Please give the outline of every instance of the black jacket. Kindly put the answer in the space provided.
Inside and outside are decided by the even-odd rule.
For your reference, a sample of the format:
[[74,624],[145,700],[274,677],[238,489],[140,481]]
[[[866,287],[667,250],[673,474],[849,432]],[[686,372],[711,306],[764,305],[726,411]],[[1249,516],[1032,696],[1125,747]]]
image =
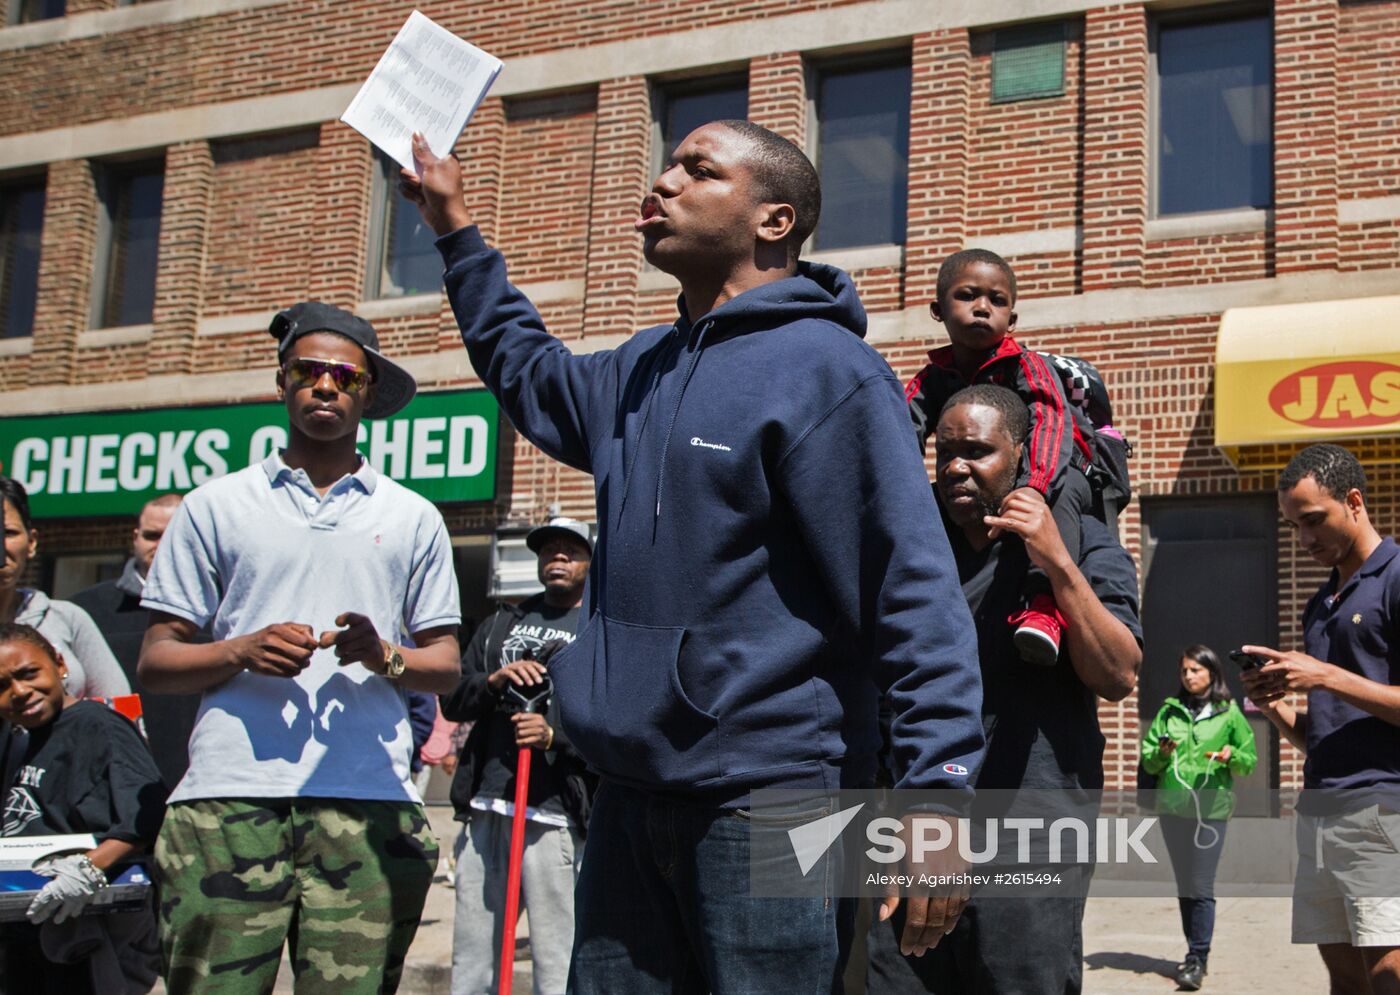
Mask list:
[[[199,694],[155,694],[144,689],[137,675],[137,664],[150,613],[140,605],[141,583],[133,560],[128,560],[120,579],[102,582],[72,596],[71,601],[86,610],[107,642],[126,675],[133,691],[141,696],[144,727],[150,749],[167,788],[173,789],[183,777],[188,766],[188,742],[194,726],[201,699]],[[194,641],[207,642],[210,636],[202,629]]]
[[[460,754],[450,793],[456,820],[466,821],[472,812],[470,802],[481,787],[482,773],[492,743],[491,729],[494,723],[509,722],[509,715],[500,709],[501,698],[488,687],[487,675],[500,667],[502,644],[513,627],[523,616],[544,605],[544,595],[537,595],[517,605],[503,604],[490,619],[478,627],[461,658],[462,678],[454,692],[439,697],[443,716],[450,721],[474,723]],[[585,834],[596,778],[565,736],[560,722],[557,698],[550,698],[545,718],[555,733],[551,749],[541,752],[545,763],[532,768],[531,804],[538,804],[540,787],[547,787],[547,794],[557,797],[580,835]]]

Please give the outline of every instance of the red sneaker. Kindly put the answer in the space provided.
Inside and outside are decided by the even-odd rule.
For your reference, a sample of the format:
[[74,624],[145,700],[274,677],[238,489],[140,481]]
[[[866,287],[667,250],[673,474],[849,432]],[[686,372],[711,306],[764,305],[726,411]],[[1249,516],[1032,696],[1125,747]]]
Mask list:
[[1052,666],[1058,661],[1061,633],[1066,623],[1052,596],[1042,594],[1034,597],[1029,608],[1008,618],[1008,622],[1016,626],[1013,640],[1023,660],[1041,666]]

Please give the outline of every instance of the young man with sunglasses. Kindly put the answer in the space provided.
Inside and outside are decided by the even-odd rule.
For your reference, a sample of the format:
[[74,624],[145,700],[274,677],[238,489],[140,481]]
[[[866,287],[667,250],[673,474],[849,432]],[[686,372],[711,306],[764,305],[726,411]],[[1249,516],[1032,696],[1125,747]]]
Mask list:
[[[374,470],[355,448],[361,417],[390,417],[412,398],[413,378],[379,352],[377,334],[363,318],[324,304],[306,301],[276,315],[269,330],[279,342],[278,397],[287,404],[288,445],[256,465],[204,484],[189,494],[172,519],[147,579],[142,604],[153,611],[138,670],[145,686],[153,691],[204,695],[191,739],[189,770],[174,791],[155,854],[163,879],[161,927],[170,994],[271,991],[287,940],[298,992],[373,993],[395,991],[437,861],[437,846],[409,777],[411,734],[402,689],[448,692],[457,684],[459,601],[447,530],[435,506]],[[197,644],[194,633],[207,624],[215,641]]]

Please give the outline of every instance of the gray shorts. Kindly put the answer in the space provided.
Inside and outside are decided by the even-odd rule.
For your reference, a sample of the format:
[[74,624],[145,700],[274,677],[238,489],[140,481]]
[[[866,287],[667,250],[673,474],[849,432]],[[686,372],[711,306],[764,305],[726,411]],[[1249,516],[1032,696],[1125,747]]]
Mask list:
[[1352,813],[1324,816],[1297,815],[1296,831],[1298,858],[1292,905],[1292,941],[1297,944],[1347,944],[1357,947],[1400,947],[1400,812],[1372,805]]

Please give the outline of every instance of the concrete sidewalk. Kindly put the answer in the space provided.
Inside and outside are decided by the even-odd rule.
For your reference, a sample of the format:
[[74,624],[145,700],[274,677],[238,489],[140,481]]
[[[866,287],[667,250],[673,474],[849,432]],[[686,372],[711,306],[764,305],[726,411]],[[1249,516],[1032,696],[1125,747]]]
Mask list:
[[[1222,898],[1217,901],[1216,928],[1204,990],[1233,995],[1244,993],[1326,993],[1327,976],[1315,946],[1294,946],[1290,941],[1290,898]],[[1172,976],[1186,949],[1175,898],[1116,898],[1090,898],[1085,913],[1085,992],[1100,995],[1176,991]]]
[[[1084,992],[1090,995],[1127,995],[1131,993],[1169,993],[1177,990],[1171,976],[1186,951],[1175,898],[1091,898],[1086,908]],[[1289,941],[1290,901],[1286,898],[1223,898],[1218,901],[1216,934],[1204,991],[1232,995],[1283,992],[1310,993],[1327,991],[1326,973],[1314,946],[1293,946]],[[423,926],[411,952],[401,992],[405,995],[445,995],[449,992],[452,890],[435,883]],[[518,962],[513,991],[526,995],[530,992],[529,962]]]
[[[446,856],[452,849],[458,824],[454,823],[445,828],[434,815],[433,823],[440,840],[444,857],[440,863],[439,874],[431,889],[426,903],[422,922],[406,962],[403,981],[399,990],[402,995],[449,995],[455,891],[447,885],[448,873]],[[522,915],[517,931],[516,964],[513,979],[513,992],[528,995],[532,990],[532,976],[528,942],[529,927],[527,916]]]

